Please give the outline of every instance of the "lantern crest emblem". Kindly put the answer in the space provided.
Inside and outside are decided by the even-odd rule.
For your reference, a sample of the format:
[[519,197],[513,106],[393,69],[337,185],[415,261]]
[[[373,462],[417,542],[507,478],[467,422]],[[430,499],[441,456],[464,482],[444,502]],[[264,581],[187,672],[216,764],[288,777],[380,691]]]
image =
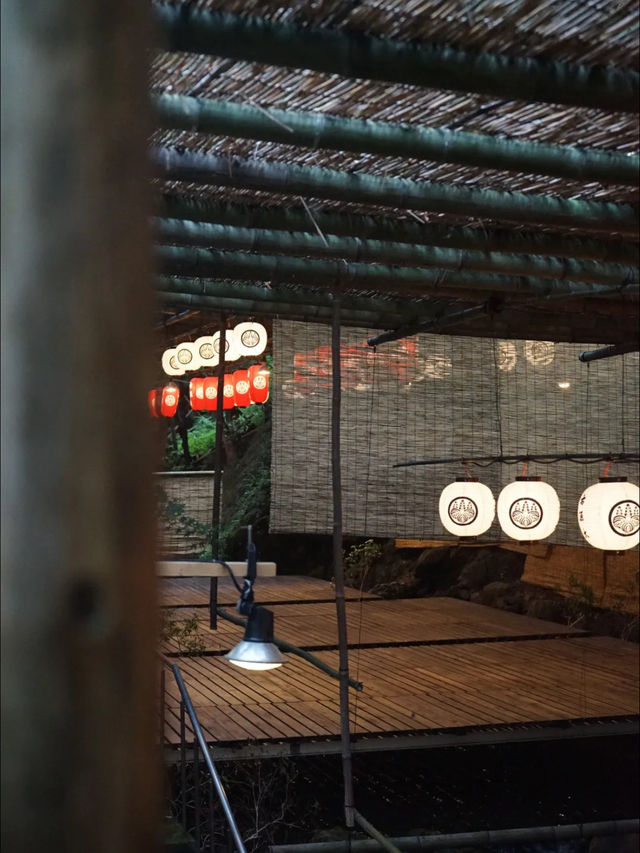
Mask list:
[[541,523],[543,512],[541,505],[535,499],[526,497],[513,502],[509,510],[509,517],[514,525],[524,530],[532,529]]
[[459,497],[451,501],[448,508],[448,515],[454,523],[461,525],[471,524],[476,518],[478,514],[478,509],[476,504],[471,498]]
[[629,500],[618,502],[613,506],[609,515],[609,524],[612,530],[619,535],[624,536],[631,536],[638,532],[640,528],[640,507],[635,501]]

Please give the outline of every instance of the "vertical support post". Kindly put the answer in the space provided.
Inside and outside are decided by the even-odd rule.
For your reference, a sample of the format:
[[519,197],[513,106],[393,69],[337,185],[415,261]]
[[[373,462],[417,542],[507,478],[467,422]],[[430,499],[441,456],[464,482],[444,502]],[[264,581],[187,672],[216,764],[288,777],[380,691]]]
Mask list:
[[217,630],[217,617],[218,585],[218,581],[217,577],[210,577],[209,604],[209,626],[210,630]]
[[210,836],[209,853],[215,853],[215,809],[214,786],[213,778],[210,778],[208,787],[209,791],[209,832]]
[[345,822],[348,828],[354,828],[354,806],[351,745],[349,725],[349,687],[348,648],[344,591],[344,576],[342,555],[343,545],[342,514],[340,425],[341,407],[340,317],[341,311],[341,300],[339,291],[337,286],[333,293],[332,338],[332,400],[331,423],[331,443],[333,514],[333,561],[339,652],[339,677],[341,748],[343,771]]
[[154,309],[150,264],[147,92],[150,22],[147,5],[120,0],[53,0],[37,6],[9,0],[2,3],[1,54],[2,108],[2,390],[2,595],[2,849],[29,852],[54,848],[79,853],[90,846],[93,853],[156,851],[160,821],[160,777],[157,760],[156,608],[154,567],[153,440],[145,397],[153,382],[152,344]]
[[223,453],[223,431],[224,427],[223,406],[224,401],[223,396],[224,386],[226,343],[226,315],[220,314],[219,361],[217,372],[218,382],[218,391],[216,401],[215,463],[212,520],[212,560],[219,556],[219,544],[221,501],[222,475],[223,463],[222,459]]

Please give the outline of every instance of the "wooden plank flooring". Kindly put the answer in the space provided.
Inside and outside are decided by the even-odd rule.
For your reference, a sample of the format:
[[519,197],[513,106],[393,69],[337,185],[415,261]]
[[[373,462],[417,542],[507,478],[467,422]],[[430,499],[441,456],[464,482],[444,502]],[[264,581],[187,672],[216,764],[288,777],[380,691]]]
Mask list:
[[[363,693],[351,692],[351,727],[353,734],[392,737],[399,734],[598,718],[616,718],[638,715],[638,645],[608,638],[577,635],[565,627],[452,599],[434,598],[399,601],[369,600],[347,604],[350,643],[377,643],[375,647],[351,648],[350,674],[364,683]],[[232,666],[219,655],[171,658],[178,663],[209,743],[216,745],[252,741],[263,743],[339,737],[339,683],[292,654],[283,668],[265,673],[248,672]],[[326,600],[332,588],[312,579],[276,578],[269,595],[282,603],[295,587],[308,600],[322,603],[280,604],[275,609],[277,635],[295,644],[318,649],[317,656],[337,669],[335,610]],[[243,629],[220,620],[217,632],[207,631],[207,611],[197,607],[175,611],[180,618],[192,613],[202,618],[201,629],[209,650],[222,652],[240,640]],[[169,672],[166,681],[165,735],[169,744],[178,743],[178,690]]]
[[[325,580],[295,576],[280,576],[273,578],[260,578],[256,583],[256,594],[261,603],[272,605],[283,603],[299,603],[307,601],[334,601],[334,587]],[[203,606],[209,604],[209,580],[205,578],[160,578],[158,583],[160,603],[164,606],[176,607],[185,606]],[[239,594],[229,578],[223,578],[218,580],[218,601],[221,606],[234,606]],[[346,587],[345,592],[346,600],[374,599],[378,596]]]

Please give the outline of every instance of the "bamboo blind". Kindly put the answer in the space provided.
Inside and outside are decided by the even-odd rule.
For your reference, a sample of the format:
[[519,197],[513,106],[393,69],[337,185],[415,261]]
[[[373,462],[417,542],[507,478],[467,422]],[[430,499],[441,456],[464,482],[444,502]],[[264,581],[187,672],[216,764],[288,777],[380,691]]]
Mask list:
[[[448,465],[393,468],[394,463],[447,457],[530,454],[598,453],[638,450],[638,353],[584,364],[578,361],[578,352],[596,345],[517,341],[423,335],[381,346],[375,354],[366,344],[367,329],[342,329],[342,479],[345,534],[362,536],[453,539],[440,526],[437,503],[443,486],[466,473],[462,466]],[[273,532],[329,533],[331,529],[330,418],[331,396],[330,330],[325,326],[276,320],[274,324],[272,483],[270,527]],[[562,508],[559,526],[549,542],[584,545],[575,517],[580,492],[602,475],[604,465],[561,462],[548,465],[530,464],[527,474],[541,476],[558,490]],[[495,464],[471,471],[497,495],[501,488],[522,472],[522,465]],[[609,474],[626,476],[637,483],[637,465],[615,463]],[[483,538],[489,540],[502,539],[497,520]],[[570,382],[570,388],[559,388],[559,382]]]
[[161,510],[165,502],[176,501],[184,507],[184,516],[210,526],[212,522],[213,490],[213,472],[173,472],[173,473],[156,473],[156,484],[162,492],[158,494],[158,551],[160,556],[186,556],[200,553],[204,547],[202,536],[186,534],[164,517]]

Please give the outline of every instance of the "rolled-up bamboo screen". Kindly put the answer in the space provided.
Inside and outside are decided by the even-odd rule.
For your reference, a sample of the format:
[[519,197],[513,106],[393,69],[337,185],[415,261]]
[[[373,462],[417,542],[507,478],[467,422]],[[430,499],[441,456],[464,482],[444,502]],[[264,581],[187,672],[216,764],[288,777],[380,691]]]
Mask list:
[[[596,345],[421,335],[381,346],[375,354],[366,344],[369,329],[342,330],[342,473],[345,534],[361,536],[451,539],[438,520],[438,498],[443,486],[466,473],[460,464],[393,468],[395,463],[436,458],[495,455],[638,452],[638,353],[582,364],[577,354]],[[326,327],[298,322],[274,321],[272,496],[270,525],[272,532],[331,532],[330,449],[330,331]],[[561,503],[561,521],[549,542],[585,545],[576,522],[576,505],[581,492],[602,474],[604,465],[562,462],[546,465],[530,463],[527,474],[540,475],[557,489]],[[495,464],[471,470],[497,494],[505,484],[522,472],[522,465]],[[615,462],[609,472],[638,482],[638,465]],[[482,539],[505,539],[496,521]]]

